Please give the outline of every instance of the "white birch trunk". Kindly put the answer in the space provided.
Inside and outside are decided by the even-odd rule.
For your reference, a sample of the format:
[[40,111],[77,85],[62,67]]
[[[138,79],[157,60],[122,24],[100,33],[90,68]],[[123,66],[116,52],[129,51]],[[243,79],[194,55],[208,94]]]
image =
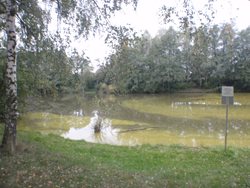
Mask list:
[[16,66],[16,27],[15,23],[16,15],[16,4],[15,0],[6,0],[6,21],[7,43],[7,61],[5,77],[6,99],[5,122],[5,128],[2,143],[3,148],[8,151],[8,152],[13,153],[15,152],[16,144],[16,136],[17,114],[17,89]]

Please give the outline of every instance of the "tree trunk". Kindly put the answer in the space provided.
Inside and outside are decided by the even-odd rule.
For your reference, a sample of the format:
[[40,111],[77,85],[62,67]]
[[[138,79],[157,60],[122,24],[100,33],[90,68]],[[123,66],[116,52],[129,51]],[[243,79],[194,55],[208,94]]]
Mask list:
[[6,99],[5,120],[5,128],[2,142],[2,146],[4,150],[10,153],[14,153],[16,148],[16,135],[17,113],[17,90],[16,67],[16,28],[15,24],[16,10],[16,4],[15,0],[6,0],[6,21],[7,43],[7,63],[5,75],[5,83]]

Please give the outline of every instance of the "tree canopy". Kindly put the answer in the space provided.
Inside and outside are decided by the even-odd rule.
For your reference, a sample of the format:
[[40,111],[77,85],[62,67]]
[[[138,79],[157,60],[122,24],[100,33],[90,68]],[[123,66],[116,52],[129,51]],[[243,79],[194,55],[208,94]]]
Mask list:
[[121,93],[149,93],[168,92],[189,87],[194,87],[215,89],[222,85],[234,85],[236,90],[241,91],[250,91],[249,72],[249,66],[250,62],[248,57],[250,52],[249,44],[250,28],[237,32],[231,24],[226,23],[222,25],[214,25],[210,27],[202,26],[195,28],[195,32],[187,38],[186,32],[181,31],[177,31],[170,27],[169,29],[161,31],[156,37],[152,38],[147,32],[137,40],[132,42],[127,45],[121,45],[120,50],[117,51],[108,58],[108,63],[100,69],[97,73],[99,79],[99,83],[113,84]]

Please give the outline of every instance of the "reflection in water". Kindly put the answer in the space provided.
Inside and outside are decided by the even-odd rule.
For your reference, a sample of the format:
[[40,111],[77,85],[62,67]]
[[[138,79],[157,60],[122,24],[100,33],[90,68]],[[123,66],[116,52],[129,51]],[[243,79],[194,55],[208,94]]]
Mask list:
[[96,133],[95,128],[97,124],[99,124],[100,119],[98,111],[93,111],[94,116],[90,119],[90,123],[85,127],[81,128],[76,128],[72,127],[69,131],[61,135],[65,138],[71,139],[74,140],[84,140],[88,142],[99,143],[111,144],[115,144],[117,145],[120,143],[118,139],[118,129],[113,129],[112,127],[111,120],[107,119],[101,119],[101,123],[100,128],[101,129],[99,133]]
[[75,110],[73,111],[73,115],[78,116],[83,116],[84,114],[82,109],[78,109],[80,110]]
[[[36,111],[23,114],[19,120],[18,128],[25,130],[34,130],[46,133],[52,133],[61,135],[65,138],[76,140],[83,140],[96,143],[103,143],[119,145],[162,144],[179,144],[189,146],[215,146],[224,144],[225,116],[225,107],[221,104],[221,96],[218,94],[198,94],[152,95],[144,95],[122,96],[102,99],[94,97],[90,98],[82,97],[69,96],[56,100],[46,100],[38,105],[28,110],[31,111]],[[230,106],[229,113],[229,127],[228,142],[229,146],[250,147],[250,94],[235,94],[235,106]],[[98,113],[94,111],[96,109],[100,110],[103,116],[108,117],[101,120],[101,129],[100,133],[95,133],[94,126],[98,120]]]

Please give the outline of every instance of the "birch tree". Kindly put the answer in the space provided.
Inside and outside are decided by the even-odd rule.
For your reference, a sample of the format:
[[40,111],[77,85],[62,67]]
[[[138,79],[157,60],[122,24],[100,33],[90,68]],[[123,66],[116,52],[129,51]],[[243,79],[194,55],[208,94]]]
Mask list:
[[16,26],[15,21],[16,23],[16,14],[17,10],[16,5],[16,1],[14,0],[6,0],[6,23],[7,45],[7,59],[5,77],[6,106],[6,110],[4,120],[5,118],[5,126],[3,138],[2,142],[2,146],[3,148],[11,153],[15,153],[16,139],[16,135],[17,113],[17,88],[16,65]]

